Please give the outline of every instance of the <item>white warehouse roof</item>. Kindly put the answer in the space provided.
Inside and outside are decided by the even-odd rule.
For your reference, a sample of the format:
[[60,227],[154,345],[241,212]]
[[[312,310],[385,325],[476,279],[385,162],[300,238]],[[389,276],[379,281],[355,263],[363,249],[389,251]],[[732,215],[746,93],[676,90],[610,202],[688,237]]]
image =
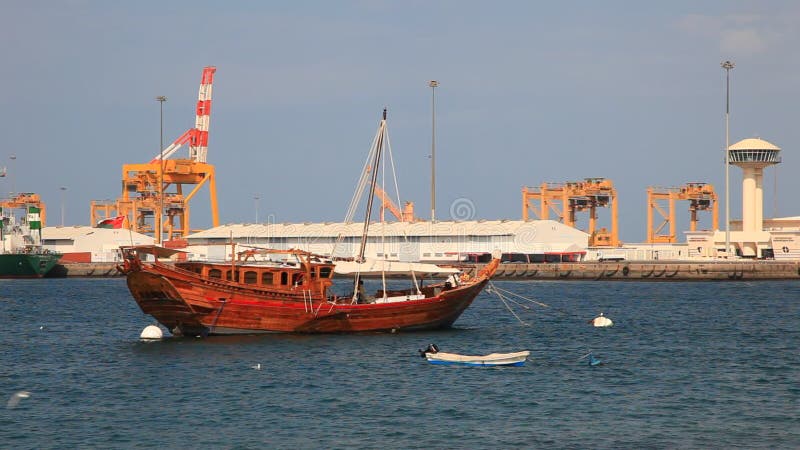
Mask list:
[[53,226],[42,228],[42,234],[43,240],[85,240],[87,239],[95,241],[127,241],[129,246],[132,241],[136,246],[138,242],[149,240],[151,244],[154,238],[126,229],[120,229],[98,228],[87,226],[73,226],[69,227]]
[[94,256],[103,253],[115,252],[122,245],[150,245],[154,244],[154,238],[125,229],[110,229],[85,226],[62,227],[43,227],[42,232],[43,246],[47,249],[64,253],[70,253],[91,252]]
[[[531,221],[511,220],[480,220],[474,221],[400,222],[371,223],[367,234],[372,237],[390,236],[508,236],[524,234],[533,240],[573,240],[587,242],[589,234],[552,220],[535,220]],[[230,224],[224,225],[190,235],[187,239],[193,241],[209,239],[213,240],[248,237],[293,238],[336,237],[340,235],[344,237],[361,237],[364,224],[356,223],[307,223]]]

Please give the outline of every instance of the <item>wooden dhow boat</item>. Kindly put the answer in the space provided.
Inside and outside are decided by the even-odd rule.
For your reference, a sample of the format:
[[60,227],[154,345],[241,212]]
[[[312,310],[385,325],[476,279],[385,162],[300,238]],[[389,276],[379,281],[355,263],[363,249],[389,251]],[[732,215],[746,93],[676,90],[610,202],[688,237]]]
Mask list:
[[[164,262],[158,259],[176,251],[153,246],[123,247],[124,263],[119,269],[126,275],[129,290],[143,312],[150,315],[175,335],[203,335],[244,334],[272,332],[330,333],[381,331],[426,330],[450,327],[479,294],[496,270],[500,259],[495,259],[473,277],[451,275],[445,282],[402,290],[379,290],[373,295],[366,295],[362,289],[355,288],[354,294],[338,297],[328,292],[335,272],[335,262],[321,256],[298,250],[259,252],[285,256],[281,261],[249,261],[247,251],[232,262]],[[148,262],[142,255],[155,254],[155,260]]]
[[[158,247],[122,247],[125,263],[119,268],[126,276],[129,290],[142,310],[175,334],[202,335],[274,332],[323,333],[417,330],[426,330],[450,327],[470,305],[496,271],[500,255],[473,276],[451,274],[447,281],[422,287],[416,276],[425,269],[419,264],[407,264],[411,288],[403,290],[389,290],[384,282],[381,289],[369,296],[364,290],[362,278],[374,267],[365,257],[365,249],[383,148],[388,145],[385,110],[345,221],[352,217],[365,186],[369,186],[361,244],[356,256],[340,262],[341,273],[354,274],[353,293],[340,297],[329,292],[338,263],[333,258],[298,250],[248,250],[238,254],[232,241],[230,262],[163,262],[158,259],[175,251]],[[383,261],[380,265],[384,280],[387,271],[397,278],[401,261]],[[153,262],[144,257],[147,252],[155,256]],[[428,273],[443,272],[442,268],[435,267]]]

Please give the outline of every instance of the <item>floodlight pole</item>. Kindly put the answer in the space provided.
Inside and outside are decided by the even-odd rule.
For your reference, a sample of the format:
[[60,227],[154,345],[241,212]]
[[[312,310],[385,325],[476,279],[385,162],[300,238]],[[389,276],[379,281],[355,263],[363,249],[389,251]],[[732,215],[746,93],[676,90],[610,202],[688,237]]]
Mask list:
[[65,223],[65,192],[67,189],[67,187],[63,186],[61,188],[60,186],[61,194],[61,227],[64,227]]
[[729,141],[730,89],[730,70],[736,67],[734,63],[726,60],[720,65],[726,72],[726,114],[725,118],[726,126],[725,163],[725,206],[726,210],[725,229],[725,253],[727,259],[730,255],[730,210],[729,187],[729,168],[730,164]]
[[162,223],[164,211],[164,158],[163,151],[164,147],[163,130],[163,104],[168,98],[162,95],[155,98],[160,104],[160,145],[159,149],[160,155],[160,170],[159,193],[159,207],[157,223],[156,238],[156,243],[161,244],[162,240],[163,225]]
[[12,154],[8,157],[11,161],[10,172],[12,173],[10,174],[11,186],[10,197],[13,197],[15,193],[15,185],[14,181],[15,173],[14,175],[15,164],[14,164],[17,157],[15,154]]
[[439,86],[438,81],[432,79],[429,83],[429,87],[431,87],[432,95],[432,131],[431,154],[431,223],[435,222],[435,204],[436,200],[435,189],[435,88]]

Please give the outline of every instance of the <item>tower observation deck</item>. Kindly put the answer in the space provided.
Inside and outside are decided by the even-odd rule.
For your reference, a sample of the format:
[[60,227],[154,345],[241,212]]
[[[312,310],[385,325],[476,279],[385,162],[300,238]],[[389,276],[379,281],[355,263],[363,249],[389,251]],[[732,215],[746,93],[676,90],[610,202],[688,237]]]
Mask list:
[[781,162],[780,148],[769,142],[758,138],[749,138],[740,141],[728,147],[728,155],[730,164],[738,166],[743,169],[742,195],[743,199],[742,210],[742,231],[746,232],[763,231],[763,169],[767,167]]

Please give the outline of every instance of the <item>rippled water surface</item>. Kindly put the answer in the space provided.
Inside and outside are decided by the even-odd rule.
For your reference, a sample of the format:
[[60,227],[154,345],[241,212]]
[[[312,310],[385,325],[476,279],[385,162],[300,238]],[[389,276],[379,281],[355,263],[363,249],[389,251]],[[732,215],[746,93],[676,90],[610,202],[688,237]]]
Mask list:
[[[44,280],[0,280],[0,447],[7,448],[491,448],[800,448],[800,284],[793,282],[731,283],[531,282],[496,282],[497,286],[546,303],[549,308],[526,303],[530,310],[511,304],[515,313],[530,326],[523,326],[496,296],[484,292],[451,330],[419,333],[341,335],[273,335],[206,338],[170,338],[150,344],[138,341],[139,332],[152,321],[137,308],[121,279],[52,279]],[[530,349],[530,360],[520,368],[467,368],[428,365],[416,352],[432,341],[444,351],[475,354]],[[602,311],[616,323],[606,330],[586,323]],[[32,393],[14,408],[5,408],[6,399],[21,389]],[[606,364],[592,368],[581,357],[591,351]]]

